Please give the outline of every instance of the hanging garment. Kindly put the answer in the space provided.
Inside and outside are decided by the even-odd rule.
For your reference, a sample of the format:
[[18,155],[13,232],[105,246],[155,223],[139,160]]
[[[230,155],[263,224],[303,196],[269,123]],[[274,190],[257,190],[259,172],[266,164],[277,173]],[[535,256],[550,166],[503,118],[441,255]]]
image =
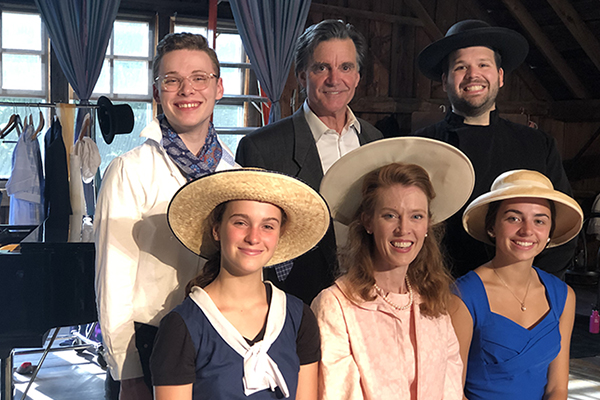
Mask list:
[[78,139],[73,148],[73,153],[80,157],[81,169],[81,177],[84,183],[91,183],[101,163],[101,157],[96,143],[90,137],[83,137]]
[[34,126],[28,125],[20,135],[12,155],[12,164],[11,175],[6,185],[7,193],[10,197],[9,225],[39,225],[43,220],[42,196],[44,185],[44,178],[42,168],[40,148],[37,139],[32,139],[32,135],[34,130]]
[[66,223],[72,213],[71,210],[68,175],[67,168],[67,155],[62,136],[62,127],[59,121],[55,120],[45,135],[45,163],[46,179],[44,193],[44,209],[46,213],[46,218]]

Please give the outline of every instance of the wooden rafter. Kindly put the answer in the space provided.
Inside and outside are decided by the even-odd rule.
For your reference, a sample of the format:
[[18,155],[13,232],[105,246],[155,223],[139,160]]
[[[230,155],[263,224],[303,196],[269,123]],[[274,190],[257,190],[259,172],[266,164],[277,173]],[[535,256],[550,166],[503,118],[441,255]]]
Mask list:
[[568,65],[562,56],[556,49],[552,42],[549,40],[535,20],[519,0],[502,0],[511,13],[529,34],[539,49],[558,73],[575,97],[582,99],[590,98],[589,94],[576,75]]
[[427,34],[432,41],[438,40],[444,36],[444,35],[441,31],[437,25],[429,15],[426,9],[422,5],[419,0],[405,0],[405,3],[408,4],[412,11],[422,23]]
[[[350,104],[353,112],[359,113],[392,114],[396,113],[403,114],[409,114],[416,111],[435,112],[439,111],[441,105],[448,106],[448,99],[429,99],[405,98],[375,97],[361,97],[359,98],[354,98]],[[525,109],[530,114],[541,116],[549,115],[550,112],[549,103],[544,101],[506,101],[502,103],[502,112],[508,114],[521,114]]]
[[392,23],[397,23],[416,26],[421,26],[424,24],[417,18],[408,17],[397,15],[380,13],[355,9],[344,7],[334,6],[316,3],[312,3],[310,7],[311,11],[316,12],[329,13],[344,16],[361,18]]
[[547,0],[557,14],[574,37],[579,43],[588,56],[600,71],[600,42],[599,42],[572,5],[568,1],[562,0]]

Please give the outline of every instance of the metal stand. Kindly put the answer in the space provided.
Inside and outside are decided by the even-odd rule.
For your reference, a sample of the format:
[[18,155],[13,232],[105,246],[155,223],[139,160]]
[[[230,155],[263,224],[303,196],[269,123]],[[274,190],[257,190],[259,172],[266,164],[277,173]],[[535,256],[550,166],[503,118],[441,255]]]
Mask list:
[[[41,359],[38,365],[34,370],[33,374],[20,400],[25,400],[27,396],[28,390],[29,390],[45,360],[59,332],[59,328],[54,328],[55,330],[51,339],[48,345],[44,351]],[[11,381],[12,379],[12,372],[11,374]]]
[[17,351],[13,350],[7,358],[1,360],[2,364],[2,383],[0,400],[14,400],[13,370],[13,361],[15,355],[35,354],[42,352],[42,356],[31,377],[25,390],[20,400],[26,400],[28,392],[44,362],[48,354],[52,352],[74,350],[78,352],[82,352],[86,350],[96,353],[101,344],[90,339],[91,336],[97,323],[92,323],[85,336],[76,331],[70,331],[76,342],[79,343],[67,347],[53,348],[52,347],[58,335],[60,328],[53,328],[54,331],[46,347],[42,349],[23,350]]
[[1,400],[13,400],[13,392],[14,394],[12,378],[13,358],[13,353],[11,352],[6,359],[1,359],[1,389],[0,396]]

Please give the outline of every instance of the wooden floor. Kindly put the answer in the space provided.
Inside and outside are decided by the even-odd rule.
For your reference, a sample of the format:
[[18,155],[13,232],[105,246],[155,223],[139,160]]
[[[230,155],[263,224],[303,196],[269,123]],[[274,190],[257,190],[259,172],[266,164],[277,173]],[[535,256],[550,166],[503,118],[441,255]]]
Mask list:
[[569,399],[576,400],[583,400],[600,399],[600,357],[593,357],[595,358],[573,359],[570,362]]
[[[104,387],[106,372],[97,364],[95,356],[86,352],[79,354],[72,350],[68,350],[49,354],[27,396],[26,400],[104,400]],[[572,359],[570,365],[569,400],[585,400],[600,399],[600,356],[580,359]],[[30,376],[14,373],[15,390],[15,400],[21,399]],[[39,361],[40,354],[16,356],[14,364],[15,368],[25,361],[29,361],[36,365]]]

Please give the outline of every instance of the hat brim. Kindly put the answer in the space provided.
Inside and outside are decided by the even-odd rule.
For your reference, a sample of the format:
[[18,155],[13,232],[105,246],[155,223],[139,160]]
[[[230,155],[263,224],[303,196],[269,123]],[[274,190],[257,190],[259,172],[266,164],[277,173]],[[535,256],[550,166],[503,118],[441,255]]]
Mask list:
[[328,229],[330,220],[328,207],[323,198],[309,186],[295,178],[276,172],[254,169],[237,169],[217,172],[187,183],[175,194],[168,207],[167,217],[170,228],[181,243],[193,252],[207,258],[218,252],[212,241],[210,229],[205,222],[210,213],[221,203],[237,200],[250,200],[274,204],[286,212],[286,224],[273,256],[266,266],[280,263],[298,257],[312,248],[319,242]]
[[476,199],[466,208],[462,219],[464,228],[472,237],[487,244],[494,245],[487,234],[485,226],[485,218],[490,204],[493,202],[516,198],[539,198],[553,201],[555,206],[556,212],[554,218],[555,227],[554,232],[548,247],[558,246],[567,242],[576,236],[579,232],[583,223],[583,212],[577,202],[569,196],[555,190],[547,189],[535,186],[521,185],[523,186],[513,186],[492,191],[481,196]]
[[432,223],[439,223],[457,212],[468,200],[474,187],[475,177],[472,165],[467,156],[455,147],[437,140],[418,137],[401,137],[380,140],[362,146],[345,155],[332,165],[323,178],[320,189],[321,193],[329,205],[334,219],[347,226],[353,220],[362,200],[362,185],[365,175],[383,166],[398,162],[419,165],[427,171],[436,194],[430,205],[430,211],[432,215]]
[[418,57],[418,66],[422,73],[430,79],[437,81],[441,81],[444,72],[442,62],[449,54],[456,50],[463,48],[477,46],[483,46],[491,48],[499,52],[502,58],[502,62],[501,66],[507,74],[519,66],[525,59],[529,50],[529,46],[527,41],[521,34],[509,29],[497,27],[484,27],[469,30],[445,37],[431,44],[421,51]]

